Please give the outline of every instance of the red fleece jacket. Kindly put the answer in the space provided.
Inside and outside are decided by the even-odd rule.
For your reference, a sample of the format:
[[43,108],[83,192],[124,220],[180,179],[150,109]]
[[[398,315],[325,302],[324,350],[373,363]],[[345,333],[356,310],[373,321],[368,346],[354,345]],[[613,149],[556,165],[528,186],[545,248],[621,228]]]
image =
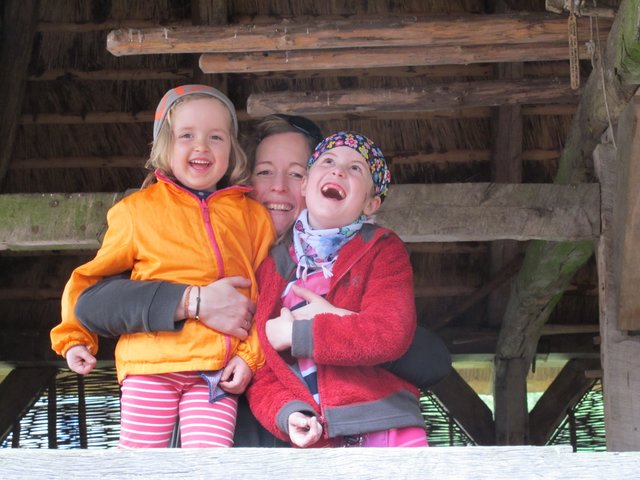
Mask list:
[[282,355],[271,347],[265,333],[266,320],[280,315],[282,291],[296,270],[287,245],[276,246],[257,272],[260,294],[255,317],[261,343],[265,352],[266,365],[257,372],[247,394],[253,412],[265,427],[278,437],[288,441],[286,429],[288,415],[295,411],[304,411],[318,416],[324,425],[325,438],[410,426],[424,426],[418,403],[418,391],[414,386],[376,365],[396,359],[406,351],[414,335],[416,320],[412,267],[404,244],[392,231],[371,225],[365,225],[360,233],[342,247],[334,267],[327,298],[333,305],[359,313],[341,317],[333,314],[321,314],[310,320],[295,321],[294,326],[292,356],[312,358],[318,366],[318,384],[321,406],[315,402],[305,384],[288,365],[286,355]]

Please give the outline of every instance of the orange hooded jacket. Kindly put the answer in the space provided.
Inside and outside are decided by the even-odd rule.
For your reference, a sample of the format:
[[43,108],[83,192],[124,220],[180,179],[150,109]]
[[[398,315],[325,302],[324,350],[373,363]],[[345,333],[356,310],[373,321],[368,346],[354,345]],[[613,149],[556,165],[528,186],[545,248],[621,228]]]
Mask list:
[[[275,235],[271,219],[265,208],[245,195],[251,188],[235,186],[219,190],[203,200],[160,174],[157,183],[125,198],[113,206],[107,214],[108,228],[101,247],[94,259],[74,270],[62,295],[62,322],[51,330],[52,349],[62,356],[74,345],[85,345],[95,355],[98,349],[97,337],[82,326],[74,315],[74,308],[81,291],[106,277],[130,270],[133,280],[162,280],[185,284],[205,285],[220,278],[239,275],[252,280],[251,290],[243,292],[255,302],[258,298],[254,272],[266,255]],[[264,359],[255,330],[243,341],[208,328],[195,319],[188,319],[180,332],[135,333],[121,336],[116,347],[116,366],[120,383],[128,374],[149,374],[184,371],[217,370],[225,366],[229,359],[237,353],[254,372],[263,365]]]

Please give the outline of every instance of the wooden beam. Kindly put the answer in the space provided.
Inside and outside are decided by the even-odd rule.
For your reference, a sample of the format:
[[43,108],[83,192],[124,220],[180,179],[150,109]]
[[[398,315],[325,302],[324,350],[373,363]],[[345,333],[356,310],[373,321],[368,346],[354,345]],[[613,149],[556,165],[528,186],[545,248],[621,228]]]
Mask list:
[[431,390],[464,431],[479,445],[494,445],[494,425],[492,412],[476,393],[454,369],[450,375],[431,388]]
[[587,370],[597,368],[600,364],[599,359],[571,359],[563,368],[536,404],[529,414],[529,442],[533,445],[545,445],[561,422],[566,416],[568,411],[574,408],[582,397],[593,385],[594,381],[585,375]]
[[[371,66],[387,68],[392,67],[441,65],[461,65],[525,61],[534,62],[568,60],[569,54],[566,40],[555,43],[539,44],[467,45],[437,45],[425,47],[390,47],[356,48],[255,52],[219,53],[205,53],[200,56],[199,65],[204,73],[247,73],[293,71],[309,71],[364,68]],[[591,59],[586,44],[579,44],[578,54],[580,59]],[[606,39],[605,31],[602,39]]]
[[2,10],[2,25],[0,29],[0,65],[4,65],[0,72],[0,125],[0,177],[0,182],[5,178],[13,153],[13,148],[18,127],[18,122],[23,105],[28,67],[31,57],[38,16],[39,4],[38,0],[6,0],[0,6]]
[[495,424],[495,440],[497,445],[528,445],[527,385],[527,377],[529,369],[529,363],[523,358],[510,358],[506,359],[496,356],[494,360],[494,398]]
[[[394,185],[377,218],[379,223],[395,230],[405,242],[448,241],[482,241],[509,238],[523,240],[538,238],[555,239],[593,238],[599,234],[599,193],[597,184],[586,184],[575,186],[561,186],[545,184],[481,184],[466,184]],[[39,250],[90,249],[99,247],[99,239],[105,227],[106,212],[122,195],[114,193],[94,193],[90,194],[18,194],[0,195],[0,250]]]
[[634,287],[640,283],[640,251],[635,247],[640,238],[640,193],[637,188],[640,181],[640,162],[636,159],[640,158],[640,101],[635,96],[619,123],[616,138],[619,149],[616,163],[619,169],[615,191],[612,232],[614,237],[613,249],[614,275],[619,308],[617,330],[622,331],[640,332],[640,297]]
[[100,240],[106,226],[106,211],[123,195],[111,193],[95,193],[91,194],[20,194],[0,195],[0,250],[63,250],[96,249],[100,246]]
[[586,184],[563,187],[546,184],[478,184],[394,185],[390,194],[377,216],[378,222],[398,232],[405,242],[444,241],[478,241],[504,239],[525,240],[535,238],[594,238],[599,235],[599,189],[597,184]]
[[523,80],[459,82],[419,87],[355,90],[337,90],[318,92],[281,92],[251,93],[247,100],[247,113],[253,117],[260,117],[283,111],[299,115],[312,115],[320,113],[347,114],[375,111],[381,114],[388,112],[419,112],[445,110],[451,108],[468,108],[507,105],[550,103],[574,103],[579,100],[580,91],[571,89],[568,80],[532,79]]
[[[615,9],[611,8],[596,7],[590,6],[585,3],[581,2],[574,6],[576,14],[580,16],[597,17],[613,19],[616,13]],[[569,12],[569,0],[545,0],[545,7],[547,11],[561,14]]]
[[[567,28],[565,19],[546,13],[489,15],[467,15],[454,18],[389,15],[381,16],[353,16],[348,18],[326,20],[315,18],[311,21],[288,19],[270,24],[239,24],[220,26],[170,27],[113,30],[107,36],[107,50],[116,56],[141,54],[243,52],[257,52],[380,47],[416,47],[429,48],[442,45],[503,45],[529,43],[538,45],[566,41]],[[578,26],[580,38],[590,38],[590,29],[588,19],[579,19]]]
[[[27,368],[23,367],[12,370],[6,378],[0,384],[0,442],[2,442],[11,431],[15,422],[20,420],[24,415],[38,399],[42,392],[47,386],[49,382],[57,373],[57,368],[53,367],[49,367]],[[4,463],[0,459],[0,464]]]

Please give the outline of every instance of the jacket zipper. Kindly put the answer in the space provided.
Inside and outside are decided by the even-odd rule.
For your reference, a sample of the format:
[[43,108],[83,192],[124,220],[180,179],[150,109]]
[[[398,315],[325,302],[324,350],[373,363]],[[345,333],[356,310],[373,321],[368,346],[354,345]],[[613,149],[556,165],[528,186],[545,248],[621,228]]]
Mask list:
[[[214,192],[205,199],[200,198],[187,189],[178,184],[161,173],[157,172],[157,175],[167,182],[170,183],[180,190],[186,193],[195,199],[198,203],[210,244],[213,250],[218,268],[219,278],[223,278],[225,275],[225,269],[220,249],[213,228],[210,217],[210,212],[207,201],[210,198],[221,190]],[[225,350],[224,365],[226,365],[230,359],[231,345],[231,337],[227,334],[223,334],[225,342]]]

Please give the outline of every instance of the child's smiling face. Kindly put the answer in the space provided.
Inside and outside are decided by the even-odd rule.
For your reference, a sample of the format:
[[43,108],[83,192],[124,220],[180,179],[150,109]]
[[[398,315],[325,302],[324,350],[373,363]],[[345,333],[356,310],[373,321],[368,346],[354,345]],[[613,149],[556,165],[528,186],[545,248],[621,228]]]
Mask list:
[[373,196],[373,181],[369,165],[365,159],[354,149],[344,146],[339,146],[325,152],[314,162],[302,184],[302,192],[306,199],[310,226],[316,229],[338,228],[353,223],[361,214],[370,215],[377,211],[381,203],[380,197]]

